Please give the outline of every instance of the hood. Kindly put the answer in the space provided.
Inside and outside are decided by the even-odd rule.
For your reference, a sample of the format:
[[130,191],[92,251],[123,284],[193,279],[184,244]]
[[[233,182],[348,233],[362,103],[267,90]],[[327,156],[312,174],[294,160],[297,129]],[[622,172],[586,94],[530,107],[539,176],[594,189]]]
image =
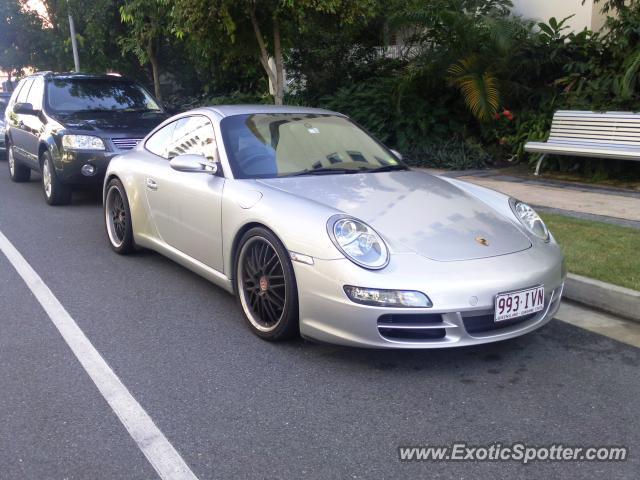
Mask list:
[[68,129],[76,131],[116,134],[125,134],[130,137],[143,137],[169,116],[163,112],[75,112],[62,114],[57,113],[53,116]]
[[[476,259],[508,254],[531,248],[531,242],[514,223],[484,203],[448,182],[423,172],[415,171],[400,171],[383,173],[309,176],[259,180],[261,183],[299,197],[303,197],[328,206],[364,221],[375,229],[393,245],[400,246],[436,261],[452,261]],[[477,241],[478,236],[486,239],[488,244],[484,245]]]

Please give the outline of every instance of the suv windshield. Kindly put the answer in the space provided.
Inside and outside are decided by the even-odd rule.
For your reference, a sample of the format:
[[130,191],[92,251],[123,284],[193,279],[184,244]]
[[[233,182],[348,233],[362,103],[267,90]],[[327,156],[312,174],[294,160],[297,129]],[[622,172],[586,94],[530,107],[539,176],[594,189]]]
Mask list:
[[61,112],[96,111],[160,111],[160,108],[154,99],[140,86],[131,82],[118,80],[83,78],[54,78],[48,82],[47,93],[47,102],[50,110]]
[[224,118],[221,123],[222,136],[231,167],[236,178],[269,178],[302,175],[364,173],[408,168],[402,164],[383,146],[345,117],[327,114],[263,114],[236,115]]

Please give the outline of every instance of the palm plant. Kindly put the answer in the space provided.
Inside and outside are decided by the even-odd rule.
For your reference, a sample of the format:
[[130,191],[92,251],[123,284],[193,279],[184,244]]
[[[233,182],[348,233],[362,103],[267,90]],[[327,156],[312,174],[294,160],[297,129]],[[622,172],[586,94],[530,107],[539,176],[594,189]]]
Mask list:
[[473,54],[451,65],[447,70],[449,75],[448,80],[451,85],[459,89],[463,97],[465,103],[473,115],[479,120],[483,122],[490,121],[496,114],[500,106],[500,101],[499,82],[492,70],[484,64],[477,55]]
[[526,82],[520,82],[516,72],[523,59],[518,57],[523,45],[532,36],[532,24],[510,16],[511,1],[507,0],[435,0],[431,2],[421,2],[414,0],[390,18],[393,26],[418,33],[413,40],[419,41],[423,52],[421,57],[408,66],[404,83],[415,84],[416,79],[423,78],[424,88],[433,89],[434,75],[441,79],[440,88],[452,87],[459,92],[462,101],[470,113],[482,123],[492,120],[501,107],[513,97],[526,96]]
[[514,55],[520,47],[523,39],[530,34],[530,25],[516,19],[504,16],[484,15],[476,20],[475,25],[463,34],[469,38],[463,43],[470,51],[459,50],[460,58],[447,68],[448,83],[459,90],[468,109],[480,122],[488,122],[494,118],[509,90],[516,90],[520,87],[513,81]]

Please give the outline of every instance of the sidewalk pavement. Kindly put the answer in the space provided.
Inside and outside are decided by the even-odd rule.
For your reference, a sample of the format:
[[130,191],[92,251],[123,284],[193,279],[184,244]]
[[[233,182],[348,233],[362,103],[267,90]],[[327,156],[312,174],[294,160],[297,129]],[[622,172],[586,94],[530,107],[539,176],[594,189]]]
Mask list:
[[565,182],[522,178],[503,175],[496,171],[486,171],[454,172],[431,169],[425,169],[430,173],[438,175],[456,178],[496,190],[524,201],[536,207],[542,207],[551,211],[589,219],[605,221],[633,227],[640,228],[640,192]]

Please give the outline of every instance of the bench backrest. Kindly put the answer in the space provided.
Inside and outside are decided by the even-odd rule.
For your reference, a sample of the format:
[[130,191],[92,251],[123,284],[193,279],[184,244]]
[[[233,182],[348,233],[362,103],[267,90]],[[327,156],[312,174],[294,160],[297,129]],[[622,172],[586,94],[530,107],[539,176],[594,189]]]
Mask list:
[[640,146],[640,114],[625,112],[611,112],[599,113],[587,111],[574,111],[562,110],[556,112],[553,119],[549,142],[559,141],[564,142],[597,143]]

